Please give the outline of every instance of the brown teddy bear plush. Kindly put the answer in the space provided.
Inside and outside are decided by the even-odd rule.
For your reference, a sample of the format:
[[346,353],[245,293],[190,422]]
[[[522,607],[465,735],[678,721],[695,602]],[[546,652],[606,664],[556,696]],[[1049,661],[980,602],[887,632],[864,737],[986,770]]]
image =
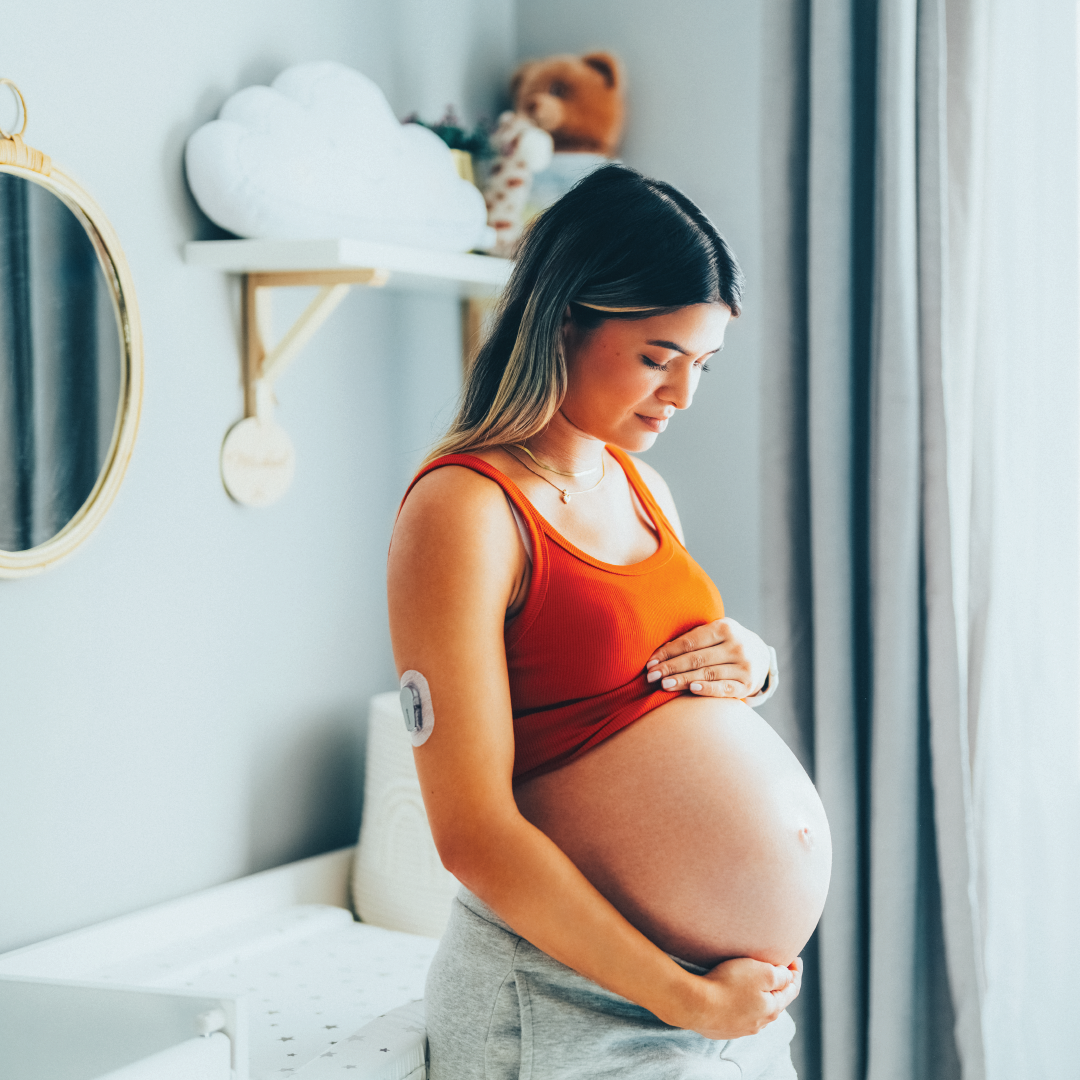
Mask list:
[[483,188],[489,213],[488,222],[497,237],[489,252],[512,258],[526,223],[553,203],[589,172],[607,163],[615,153],[623,123],[622,72],[618,61],[610,53],[596,52],[579,58],[565,55],[527,62],[516,71],[511,84],[514,111],[504,113],[491,141],[499,156],[489,168]]
[[539,127],[552,135],[555,152],[588,152],[612,158],[616,152],[624,120],[623,81],[620,62],[609,52],[595,52],[581,57],[559,55],[523,63],[514,75],[510,87],[514,105],[514,111],[528,117]]

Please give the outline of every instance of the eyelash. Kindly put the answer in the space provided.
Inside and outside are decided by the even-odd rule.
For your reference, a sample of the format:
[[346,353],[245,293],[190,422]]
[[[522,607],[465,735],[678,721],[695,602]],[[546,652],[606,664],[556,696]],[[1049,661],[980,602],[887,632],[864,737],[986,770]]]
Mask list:
[[[664,372],[669,370],[668,365],[660,365],[645,356],[641,356],[643,361],[647,367],[653,370]],[[707,361],[698,365],[701,372],[708,373],[711,369]]]

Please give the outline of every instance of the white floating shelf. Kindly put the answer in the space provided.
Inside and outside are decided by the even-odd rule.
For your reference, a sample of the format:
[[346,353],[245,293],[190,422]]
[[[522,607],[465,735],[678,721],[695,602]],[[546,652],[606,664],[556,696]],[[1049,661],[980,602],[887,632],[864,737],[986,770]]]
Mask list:
[[225,240],[188,242],[185,246],[185,260],[189,264],[235,274],[264,274],[375,269],[388,271],[387,287],[451,293],[461,296],[491,297],[508,282],[513,266],[512,261],[491,256],[430,250],[406,246],[341,238],[321,240]]
[[[247,505],[266,506],[281,496],[292,481],[293,449],[287,434],[273,422],[274,384],[353,286],[400,289],[459,297],[462,309],[462,358],[466,365],[480,339],[484,316],[509,280],[514,262],[494,257],[340,238],[332,239],[192,241],[184,246],[185,261],[190,265],[243,276],[243,377],[245,418],[229,430],[222,449],[222,477],[232,498]],[[275,344],[270,345],[273,290],[299,286],[317,287],[315,298]]]

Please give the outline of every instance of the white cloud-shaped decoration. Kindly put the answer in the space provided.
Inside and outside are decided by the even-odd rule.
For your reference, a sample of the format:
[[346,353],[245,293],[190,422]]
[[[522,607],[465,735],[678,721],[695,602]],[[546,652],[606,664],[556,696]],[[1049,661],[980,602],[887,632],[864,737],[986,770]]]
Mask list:
[[217,119],[198,129],[188,140],[185,159],[189,184],[201,208],[216,224],[245,238],[348,238],[463,252],[491,243],[484,198],[476,187],[458,176],[449,149],[434,133],[416,124],[400,124],[378,86],[359,72],[335,62],[312,62],[287,68],[268,86],[251,86],[227,99]]

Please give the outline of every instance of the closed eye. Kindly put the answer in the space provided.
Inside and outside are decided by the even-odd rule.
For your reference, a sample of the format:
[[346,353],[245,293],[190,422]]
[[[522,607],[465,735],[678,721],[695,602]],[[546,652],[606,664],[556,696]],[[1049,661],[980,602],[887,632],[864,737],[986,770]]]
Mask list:
[[[642,355],[642,359],[645,365],[652,370],[664,372],[669,371],[669,364],[666,363],[662,365],[657,363],[646,356]],[[709,372],[711,369],[707,361],[695,361],[695,366],[702,372]]]

